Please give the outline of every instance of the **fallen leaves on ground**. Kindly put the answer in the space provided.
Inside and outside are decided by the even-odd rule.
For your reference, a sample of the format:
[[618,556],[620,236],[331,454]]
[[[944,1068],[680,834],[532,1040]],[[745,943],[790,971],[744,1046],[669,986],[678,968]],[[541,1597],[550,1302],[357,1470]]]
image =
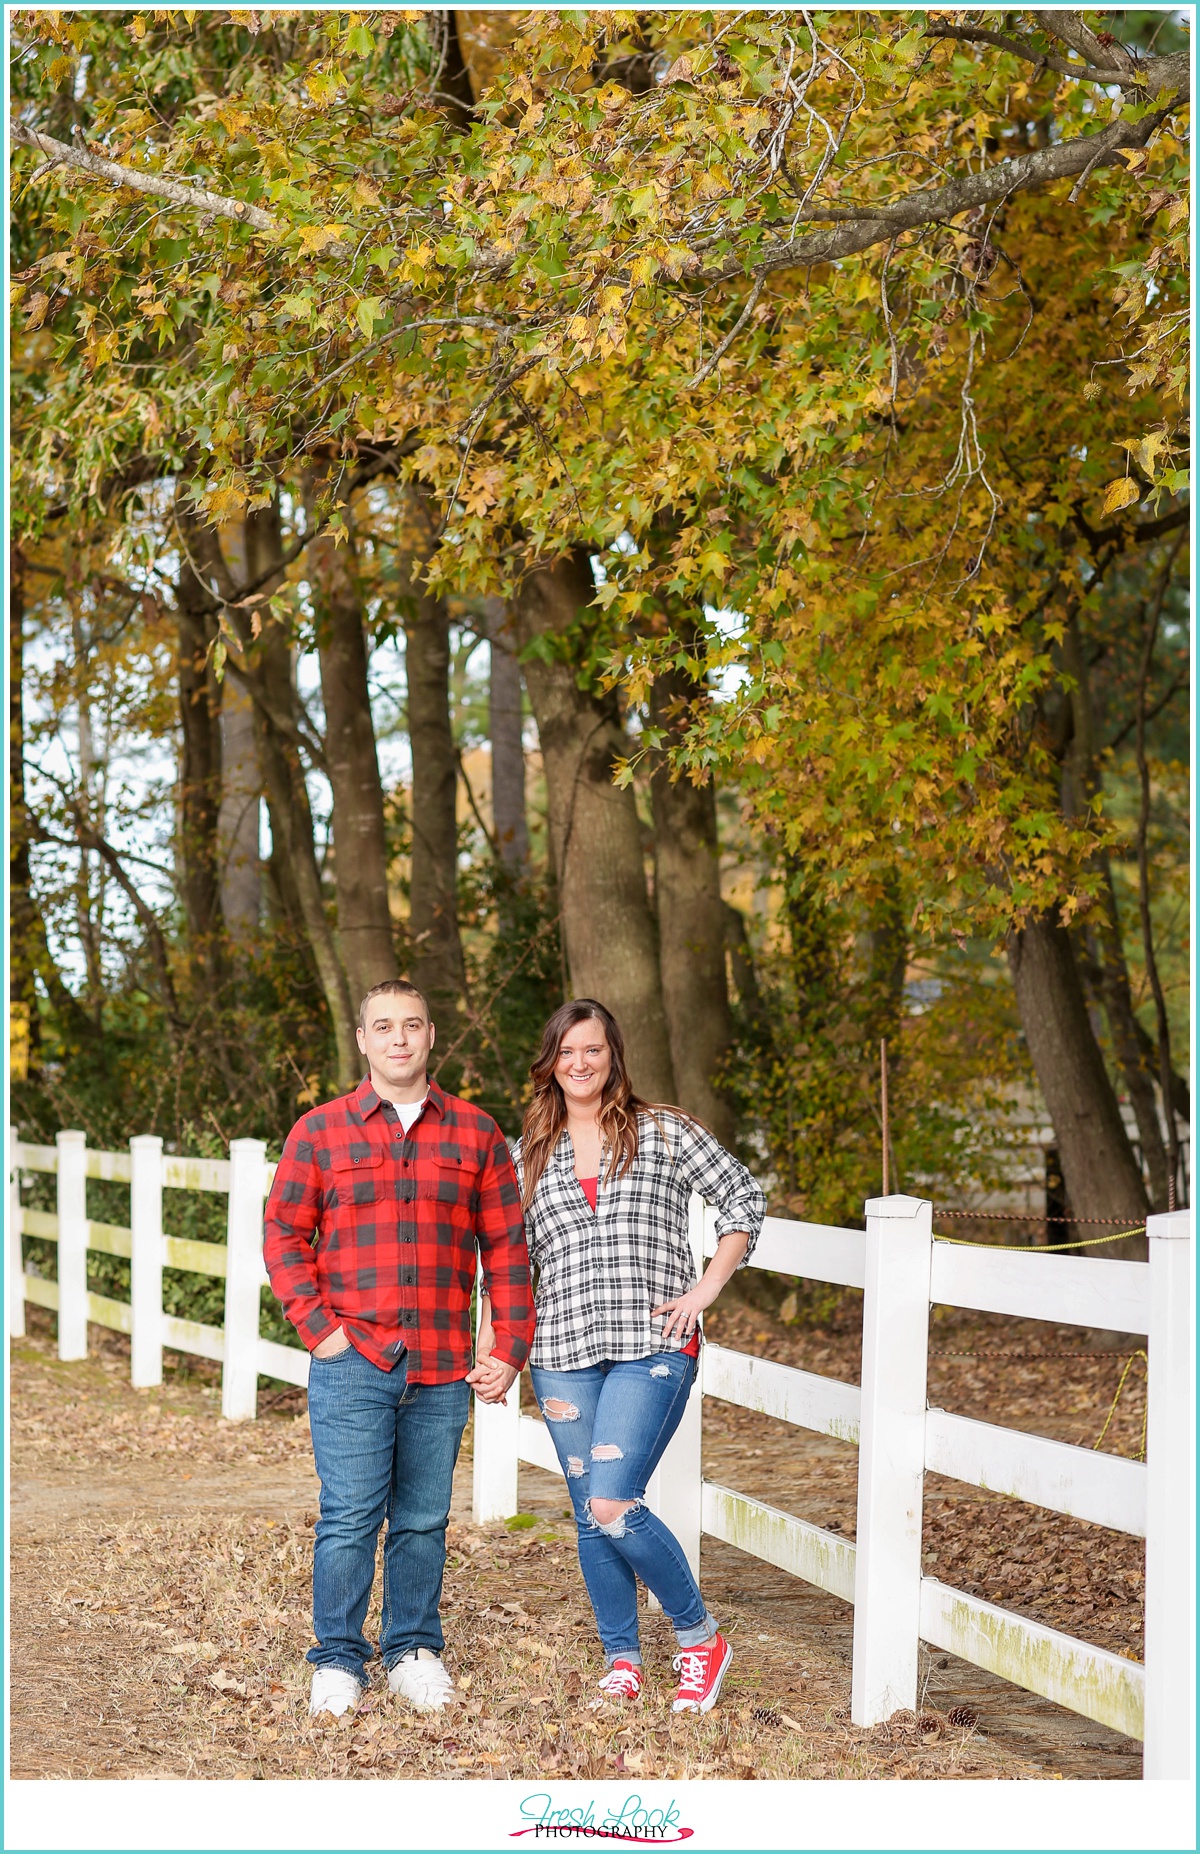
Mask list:
[[[601,1665],[569,1523],[542,1518],[524,1530],[452,1525],[445,1588],[447,1660],[465,1695],[452,1714],[419,1717],[388,1695],[378,1661],[361,1712],[340,1721],[308,1719],[312,1514],[153,1510],[153,1481],[178,1480],[181,1462],[208,1466],[214,1483],[254,1462],[312,1465],[302,1393],[282,1392],[254,1426],[222,1424],[211,1393],[216,1371],[194,1361],[152,1394],[129,1388],[127,1343],[106,1335],[89,1361],[60,1365],[44,1331],[13,1344],[13,1473],[78,1486],[80,1469],[137,1462],[144,1500],[118,1516],[82,1512],[66,1524],[24,1519],[13,1539],[13,1774],[23,1776],[601,1778],[628,1773],[644,1778],[1004,1778],[1050,1775],[975,1730],[974,1708],[944,1714],[931,1707],[864,1732],[848,1721],[849,1669],[834,1640],[755,1602],[766,1568],[737,1553],[712,1586],[736,1657],[718,1707],[707,1716],[671,1715],[673,1635],[660,1613],[644,1615],[647,1691],[634,1705],[591,1709]],[[930,1477],[926,1571],[1126,1653],[1137,1643],[1141,1543]],[[705,1412],[706,1474],[853,1537],[856,1450],[712,1399]],[[736,1305],[709,1325],[720,1342],[851,1380],[859,1341],[853,1329],[798,1333]],[[994,1422],[1032,1414],[1032,1382],[1006,1393],[997,1377],[985,1415]],[[1103,1395],[1103,1360],[1087,1411],[1060,1410],[1049,1379],[1042,1434],[1088,1418]],[[987,1396],[985,1361],[967,1399]]]
[[[198,1514],[192,1519],[132,1519],[102,1535],[85,1519],[59,1533],[37,1627],[50,1632],[63,1681],[23,1687],[14,1710],[14,1775],[351,1778],[355,1776],[602,1779],[622,1774],[676,1780],[699,1776],[758,1778],[1015,1775],[1022,1770],[940,1715],[928,1730],[861,1731],[849,1724],[844,1709],[796,1698],[786,1717],[754,1703],[751,1678],[734,1664],[720,1706],[706,1716],[673,1715],[672,1633],[660,1614],[643,1618],[648,1685],[640,1702],[588,1708],[602,1667],[568,1529],[546,1525],[516,1539],[498,1527],[451,1526],[446,1578],[447,1663],[464,1689],[462,1702],[441,1715],[416,1715],[388,1693],[379,1661],[360,1711],[339,1720],[307,1716],[310,1536],[301,1529],[248,1516]],[[102,1727],[92,1748],[76,1712],[56,1717],[73,1673],[83,1670],[101,1681],[92,1699]],[[25,1591],[46,1557],[45,1543],[16,1549],[14,1575]],[[517,1584],[523,1593],[520,1617],[499,1600]],[[378,1587],[367,1634],[378,1628]]]

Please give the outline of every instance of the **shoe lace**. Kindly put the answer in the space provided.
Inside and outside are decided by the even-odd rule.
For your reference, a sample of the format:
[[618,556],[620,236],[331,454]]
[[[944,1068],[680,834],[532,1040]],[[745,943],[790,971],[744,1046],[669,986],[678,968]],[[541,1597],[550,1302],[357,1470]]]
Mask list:
[[636,1695],[640,1686],[640,1678],[635,1669],[628,1667],[613,1667],[598,1683],[600,1689],[611,1695],[619,1697],[631,1697]]
[[699,1650],[686,1650],[674,1658],[673,1667],[681,1672],[679,1692],[682,1697],[703,1696],[705,1681],[707,1656]]

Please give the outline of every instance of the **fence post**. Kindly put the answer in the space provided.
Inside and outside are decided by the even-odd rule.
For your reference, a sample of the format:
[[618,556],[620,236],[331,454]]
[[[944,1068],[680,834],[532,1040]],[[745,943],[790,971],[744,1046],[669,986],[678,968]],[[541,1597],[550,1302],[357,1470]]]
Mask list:
[[918,1656],[932,1205],[926,1200],[894,1195],[866,1202],[866,1254],[856,1552],[851,1717],[858,1726],[880,1722],[897,1710],[917,1708]]
[[161,1386],[163,1379],[162,1352],[163,1318],[162,1293],[163,1255],[163,1142],[160,1136],[147,1135],[130,1138],[131,1170],[131,1384],[138,1389]]
[[230,1180],[227,1233],[227,1264],[224,1316],[224,1354],[222,1378],[222,1415],[230,1421],[256,1418],[264,1203],[266,1194],[266,1146],[263,1140],[243,1139],[230,1142]]
[[[474,1421],[472,1475],[472,1516],[475,1523],[514,1516],[519,1510],[519,1479],[520,1375],[503,1404],[486,1404],[477,1396],[473,1397]],[[476,1327],[477,1333],[482,1302],[483,1275],[481,1269],[476,1304]]]
[[[699,1376],[678,1427],[647,1487],[647,1505],[677,1537],[695,1577],[699,1577],[702,1522],[702,1391],[703,1349],[702,1345]],[[689,1240],[697,1277],[704,1271],[705,1202],[693,1193],[689,1206]],[[652,1593],[648,1593],[652,1609],[660,1607]]]
[[78,1130],[64,1130],[57,1132],[58,1304],[58,1357],[65,1362],[87,1358],[87,1268],[86,1133]]
[[9,1331],[11,1337],[22,1337],[26,1334],[24,1271],[22,1233],[23,1216],[20,1195],[19,1138],[15,1129],[10,1128],[8,1143],[8,1215],[10,1286]]
[[1150,1292],[1147,1448],[1147,1530],[1146,1537],[1144,1778],[1186,1780],[1192,1775],[1193,1731],[1193,1517],[1192,1366],[1190,1340],[1192,1301],[1191,1211],[1150,1216],[1147,1225]]

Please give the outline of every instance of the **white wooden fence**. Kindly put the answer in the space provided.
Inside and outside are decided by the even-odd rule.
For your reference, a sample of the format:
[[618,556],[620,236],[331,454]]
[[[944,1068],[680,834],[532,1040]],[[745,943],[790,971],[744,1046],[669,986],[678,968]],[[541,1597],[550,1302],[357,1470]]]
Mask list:
[[[701,1476],[702,1396],[694,1396],[647,1493],[699,1570],[700,1536],[705,1532],[855,1604],[851,1718],[865,1726],[917,1705],[921,1640],[1145,1742],[1144,1775],[1180,1779],[1191,1775],[1193,1696],[1191,1212],[1150,1218],[1148,1263],[954,1245],[933,1239],[930,1203],[898,1195],[866,1204],[866,1232],[774,1219],[766,1222],[751,1265],[865,1291],[861,1387],[709,1344],[701,1348],[701,1392],[859,1446],[857,1543]],[[130,1334],[133,1384],[161,1384],[164,1345],[222,1362],[222,1413],[233,1420],[255,1417],[259,1374],[306,1385],[309,1354],[259,1336],[263,1205],[272,1174],[262,1141],[233,1141],[228,1161],[167,1156],[156,1136],[133,1138],[128,1153],[89,1152],[84,1133],[66,1131],[51,1148],[9,1140],[10,1331],[22,1334],[26,1300],[57,1311],[59,1358],[85,1358],[88,1320]],[[1146,1539],[1146,1662],[1140,1665],[957,1590],[921,1573],[923,1481],[928,1470]],[[1149,1336],[1149,1407],[1146,1463],[1055,1442],[926,1407],[926,1367],[931,1303]],[[516,1514],[520,1462],[560,1472],[549,1434],[510,1397],[507,1405],[475,1405],[474,1514],[481,1521]],[[227,1243],[218,1245],[163,1236],[163,1192],[172,1188],[228,1194]],[[164,1265],[225,1280],[224,1328],[173,1318],[161,1310]],[[132,1284],[129,1304],[87,1292],[87,1250],[129,1258]],[[88,1177],[131,1185],[130,1227],[99,1224],[85,1214]],[[57,1283],[24,1271],[21,1234],[58,1243]],[[56,1174],[56,1215],[21,1206],[21,1172]],[[713,1214],[694,1199],[690,1234],[698,1265],[716,1246]]]
[[[919,1642],[947,1652],[1144,1742],[1144,1775],[1155,1778],[1188,1778],[1193,1745],[1191,1216],[1186,1211],[1149,1219],[1148,1263],[956,1245],[933,1239],[930,1203],[897,1195],[866,1204],[866,1232],[768,1218],[751,1265],[865,1291],[861,1388],[708,1343],[701,1350],[701,1391],[727,1401],[859,1446],[857,1543],[702,1477],[702,1397],[693,1397],[646,1496],[650,1505],[670,1524],[697,1572],[702,1533],[721,1539],[855,1605],[851,1718],[865,1726],[919,1702]],[[1145,1665],[1046,1627],[921,1574],[923,1477],[927,1470],[1146,1539]],[[930,1306],[935,1304],[1149,1336],[1148,1438],[1146,1463],[1040,1438],[927,1407],[926,1384]],[[519,1462],[560,1472],[546,1425],[521,1412],[511,1406],[476,1406],[474,1493],[478,1520],[516,1514]],[[694,1199],[691,1234],[697,1261],[716,1250],[714,1215]]]
[[[228,1161],[167,1155],[157,1136],[133,1137],[127,1153],[89,1151],[83,1131],[62,1131],[53,1147],[30,1146],[9,1135],[10,1332],[24,1333],[26,1300],[58,1313],[58,1356],[65,1361],[86,1358],[89,1320],[131,1336],[131,1380],[137,1388],[161,1385],[164,1346],[222,1363],[222,1414],[233,1420],[256,1417],[259,1374],[303,1386],[308,1382],[308,1352],[260,1337],[260,1289],[268,1282],[262,1258],[263,1206],[275,1168],[267,1163],[265,1142],[249,1139],[232,1141]],[[170,1189],[227,1194],[227,1239],[224,1245],[163,1236],[163,1193]],[[224,1279],[224,1326],[217,1327],[169,1316],[162,1309],[163,1266]],[[88,1250],[131,1260],[131,1295],[129,1304],[87,1292]],[[89,1177],[127,1184],[131,1187],[130,1226],[110,1225],[87,1218],[86,1182]],[[57,1282],[25,1272],[22,1257],[22,1234],[58,1244]],[[21,1172],[55,1174],[57,1211],[49,1214],[21,1206]]]

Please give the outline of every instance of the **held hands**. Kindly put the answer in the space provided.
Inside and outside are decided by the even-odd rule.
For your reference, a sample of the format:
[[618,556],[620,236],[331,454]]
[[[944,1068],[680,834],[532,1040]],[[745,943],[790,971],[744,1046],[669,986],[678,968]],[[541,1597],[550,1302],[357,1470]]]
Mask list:
[[476,1364],[466,1376],[466,1382],[471,1385],[479,1399],[486,1403],[507,1403],[507,1393],[520,1374],[517,1369],[491,1356],[494,1343],[494,1333],[490,1325],[480,1326],[476,1351]]

